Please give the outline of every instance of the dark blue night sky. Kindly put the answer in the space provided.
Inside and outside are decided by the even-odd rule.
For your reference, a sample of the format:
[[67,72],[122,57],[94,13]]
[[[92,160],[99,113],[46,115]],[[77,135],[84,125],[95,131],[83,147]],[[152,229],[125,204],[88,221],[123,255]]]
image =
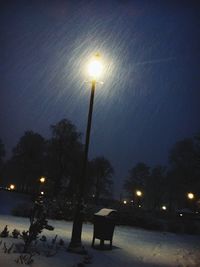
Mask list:
[[48,138],[50,134],[49,127],[65,117],[71,120],[83,134],[85,132],[90,92],[90,88],[85,71],[85,64],[90,55],[99,51],[105,60],[107,71],[102,79],[105,84],[98,86],[96,91],[90,147],[90,158],[103,155],[109,159],[115,168],[115,191],[118,198],[125,177],[129,169],[134,166],[137,162],[142,161],[152,166],[158,164],[167,164],[168,152],[174,143],[186,137],[191,137],[200,131],[199,115],[200,111],[200,76],[199,72],[200,52],[200,5],[194,1],[122,1],[117,0],[97,1],[16,1],[2,1],[0,14],[1,18],[0,30],[1,34],[0,117],[1,127],[0,136],[5,144],[8,155],[25,130],[33,130]]

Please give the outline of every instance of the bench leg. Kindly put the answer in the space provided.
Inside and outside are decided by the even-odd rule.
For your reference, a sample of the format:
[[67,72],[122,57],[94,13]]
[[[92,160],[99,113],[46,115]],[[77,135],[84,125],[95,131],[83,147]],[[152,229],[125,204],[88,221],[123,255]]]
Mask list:
[[112,251],[112,238],[110,241],[110,248]]
[[104,247],[104,240],[102,238],[100,241],[100,248],[103,249]]

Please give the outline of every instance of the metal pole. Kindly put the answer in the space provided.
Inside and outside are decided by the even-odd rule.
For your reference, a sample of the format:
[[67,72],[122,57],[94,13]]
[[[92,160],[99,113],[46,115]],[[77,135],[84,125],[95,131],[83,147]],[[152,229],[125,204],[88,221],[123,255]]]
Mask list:
[[85,186],[87,175],[88,152],[89,150],[90,135],[92,119],[93,106],[96,82],[92,80],[92,83],[90,101],[88,116],[86,135],[85,142],[84,155],[83,162],[83,166],[81,178],[79,185],[77,203],[75,210],[71,240],[70,245],[69,243],[68,251],[74,252],[77,253],[84,253],[86,252],[83,246],[82,245],[81,237],[83,220],[83,202],[84,196]]

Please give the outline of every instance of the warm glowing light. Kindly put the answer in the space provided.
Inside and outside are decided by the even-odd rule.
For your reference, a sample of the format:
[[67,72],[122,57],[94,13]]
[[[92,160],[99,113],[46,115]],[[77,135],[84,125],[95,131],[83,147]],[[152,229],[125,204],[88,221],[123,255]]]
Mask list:
[[127,201],[125,200],[122,202],[125,204],[127,204]]
[[162,206],[162,210],[167,210],[167,207],[166,206]]
[[137,190],[136,193],[137,196],[141,197],[142,196],[142,192],[139,190]]
[[14,190],[15,189],[15,185],[13,184],[11,184],[9,188],[10,190]]
[[194,199],[194,194],[190,192],[190,193],[187,194],[187,197],[190,199]]
[[40,180],[41,183],[43,183],[47,180],[46,179],[45,177],[41,177]]
[[41,195],[44,195],[44,192],[42,190]]
[[94,58],[89,62],[88,66],[88,70],[89,76],[93,79],[91,80],[95,80],[95,81],[99,78],[100,78],[101,75],[103,70],[103,65],[101,61],[100,55],[98,54],[96,54]]

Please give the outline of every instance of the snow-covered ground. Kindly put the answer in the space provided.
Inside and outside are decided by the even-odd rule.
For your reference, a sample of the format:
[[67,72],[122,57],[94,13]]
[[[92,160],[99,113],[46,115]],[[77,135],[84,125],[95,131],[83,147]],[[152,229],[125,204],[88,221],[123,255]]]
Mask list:
[[[103,251],[91,248],[91,244],[93,231],[93,226],[90,224],[84,224],[83,229],[82,241],[89,253],[92,257],[92,264],[85,266],[102,267],[142,267],[159,267],[157,266],[165,267],[169,266],[186,267],[200,267],[200,236],[180,235],[169,233],[148,231],[129,227],[118,226],[115,230],[113,244],[114,246],[112,251],[108,250],[103,250]],[[39,255],[35,256],[33,266],[38,267],[47,267],[51,266],[60,267],[68,267],[77,266],[78,263],[83,261],[83,256],[69,253],[66,251],[66,247],[62,247],[54,257],[47,257],[43,255]],[[50,242],[56,234],[65,241],[66,246],[69,243],[71,235],[72,223],[63,221],[50,221],[48,222],[56,228],[53,232],[45,230],[44,233]],[[20,231],[28,229],[29,221],[28,219],[6,215],[0,215],[0,230],[1,232],[6,224],[11,232],[15,228],[19,229]],[[7,245],[14,242],[17,243],[23,242],[19,239],[10,238],[0,238],[3,241],[1,245],[0,248],[0,267],[15,267],[20,265],[14,261],[19,255],[15,253],[7,254],[3,252],[3,244],[5,241]]]

